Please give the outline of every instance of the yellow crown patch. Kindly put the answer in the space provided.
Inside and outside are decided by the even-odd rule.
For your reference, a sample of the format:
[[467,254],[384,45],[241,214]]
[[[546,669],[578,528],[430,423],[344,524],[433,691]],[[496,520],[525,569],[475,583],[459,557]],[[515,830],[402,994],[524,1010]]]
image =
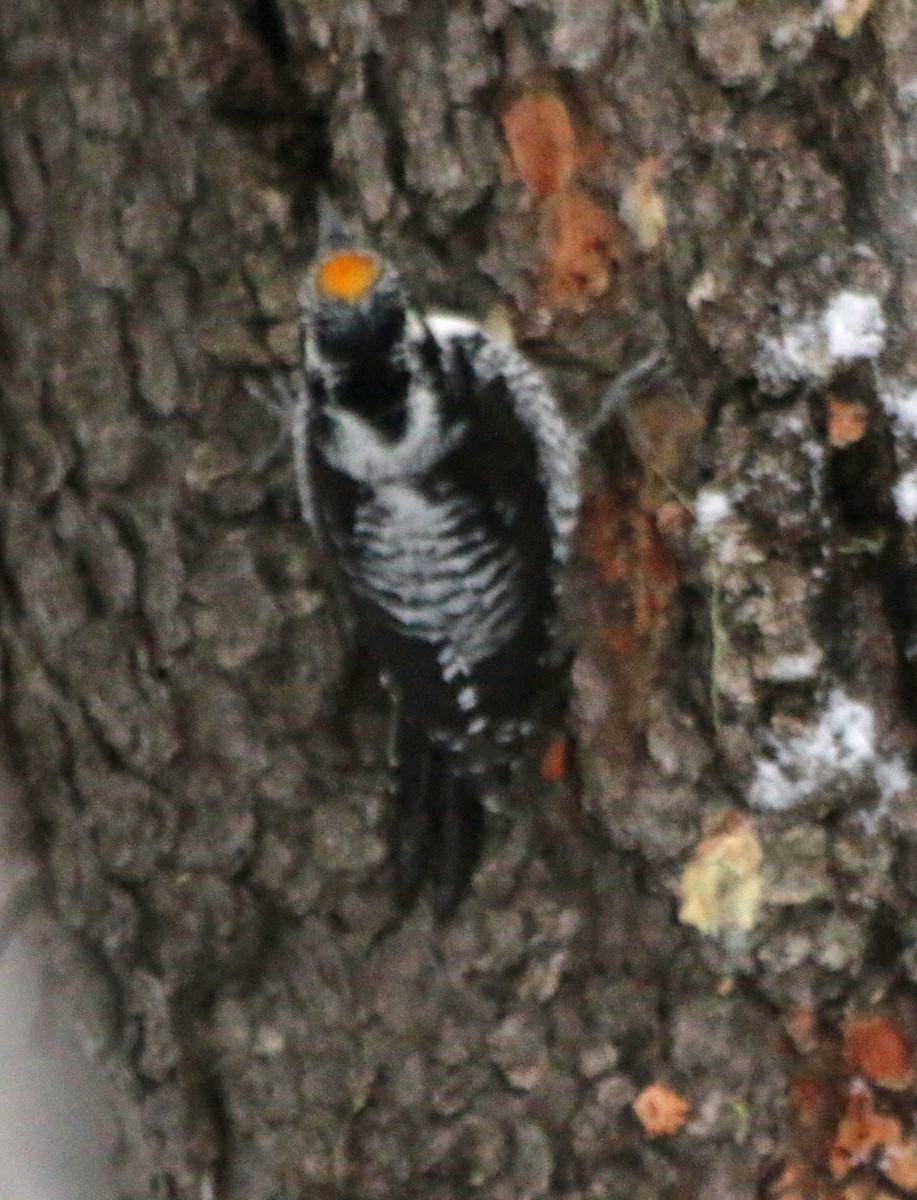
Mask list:
[[360,251],[343,251],[333,255],[322,263],[318,276],[318,290],[322,295],[352,303],[358,302],[366,293],[379,275],[380,266],[374,255]]

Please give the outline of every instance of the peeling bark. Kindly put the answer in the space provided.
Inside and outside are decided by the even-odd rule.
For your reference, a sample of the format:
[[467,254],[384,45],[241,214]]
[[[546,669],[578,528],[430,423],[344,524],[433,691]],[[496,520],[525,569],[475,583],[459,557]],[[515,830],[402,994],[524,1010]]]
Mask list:
[[[829,1196],[832,1144],[855,1070],[840,1052],[844,1014],[880,1011],[906,1042],[917,1040],[917,784],[912,770],[917,626],[917,270],[916,20],[905,0],[552,4],[529,0],[418,4],[407,0],[158,0],[84,8],[25,0],[0,10],[0,596],[1,738],[28,803],[35,844],[64,930],[48,951],[99,997],[87,1037],[104,1060],[123,1133],[119,1193],[133,1197],[556,1197]],[[596,439],[571,605],[576,780],[537,781],[493,824],[473,895],[450,925],[435,926],[424,904],[402,922],[392,910],[383,869],[385,700],[355,662],[296,507],[288,455],[271,455],[278,430],[243,390],[251,374],[296,365],[296,292],[322,190],[356,211],[424,303],[511,316],[517,338],[584,426],[609,379],[657,346],[673,369]],[[541,192],[515,170],[500,118],[513,101],[557,96],[570,122],[562,167]],[[631,1102],[656,1081],[690,1102],[685,1127],[654,1140],[641,1129]],[[890,1090],[865,1073],[879,1111],[914,1114],[913,1083]],[[839,432],[836,405],[856,405],[857,419]],[[710,891],[686,906],[681,882]],[[703,933],[677,915],[707,912]]]

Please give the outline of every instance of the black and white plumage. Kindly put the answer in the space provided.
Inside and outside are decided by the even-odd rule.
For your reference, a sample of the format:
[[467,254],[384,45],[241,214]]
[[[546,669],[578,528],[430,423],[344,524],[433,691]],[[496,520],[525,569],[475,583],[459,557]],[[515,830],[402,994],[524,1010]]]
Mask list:
[[377,661],[395,700],[393,857],[398,892],[404,902],[412,901],[428,873],[433,875],[433,905],[441,915],[453,910],[473,872],[482,840],[484,796],[507,782],[544,698],[561,670],[555,642],[559,578],[568,554],[579,505],[578,447],[545,384],[514,349],[490,339],[472,322],[437,316],[424,320],[407,301],[396,273],[374,253],[350,244],[319,255],[302,288],[302,324],[306,387],[293,410],[294,458],[303,513],[337,570],[363,642]]

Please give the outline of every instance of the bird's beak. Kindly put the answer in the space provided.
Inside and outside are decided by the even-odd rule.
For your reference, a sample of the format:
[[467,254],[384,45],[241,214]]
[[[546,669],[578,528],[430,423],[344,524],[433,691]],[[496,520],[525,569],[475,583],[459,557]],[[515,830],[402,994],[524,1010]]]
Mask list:
[[319,203],[319,223],[315,281],[316,290],[320,297],[353,305],[360,303],[369,292],[381,272],[381,262],[375,254],[365,248],[364,240],[347,223],[333,203],[322,196]]
[[324,257],[337,251],[349,249],[355,246],[359,240],[355,230],[346,222],[338,208],[326,196],[320,196],[318,208],[318,232],[316,250],[318,256]]

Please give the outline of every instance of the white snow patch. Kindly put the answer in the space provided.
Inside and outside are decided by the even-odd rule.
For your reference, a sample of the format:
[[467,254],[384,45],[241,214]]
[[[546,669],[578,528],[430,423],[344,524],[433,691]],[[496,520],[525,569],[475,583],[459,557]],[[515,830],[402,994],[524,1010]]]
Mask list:
[[893,488],[893,496],[898,513],[902,520],[908,522],[917,520],[917,468],[914,468],[901,476]]
[[842,291],[833,298],[826,309],[822,319],[832,357],[845,360],[875,358],[884,347],[886,324],[879,299],[871,294],[853,291]]
[[817,725],[806,734],[773,741],[774,758],[758,761],[748,800],[755,807],[773,810],[784,810],[795,806],[824,787],[844,776],[859,777],[876,760],[875,719],[872,710],[836,687],[831,692]]
[[723,492],[712,489],[701,489],[697,494],[695,500],[695,511],[696,523],[699,528],[707,529],[729,518],[733,513],[733,505],[729,496]]

